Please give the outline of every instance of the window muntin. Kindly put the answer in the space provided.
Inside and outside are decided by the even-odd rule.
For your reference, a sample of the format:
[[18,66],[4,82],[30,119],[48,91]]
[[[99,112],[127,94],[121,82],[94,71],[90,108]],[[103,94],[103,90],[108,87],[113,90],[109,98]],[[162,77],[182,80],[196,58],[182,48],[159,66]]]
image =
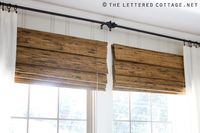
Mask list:
[[78,90],[79,93],[78,94],[76,89],[72,89],[60,88],[59,93],[60,93],[59,110],[59,118],[68,119],[79,119],[86,120],[86,110],[87,112],[86,107],[86,101],[87,103],[86,95],[87,95],[85,90]]
[[50,118],[57,118],[57,112],[58,94],[58,88],[52,87],[43,86],[35,85],[31,85],[30,88],[30,95],[29,112],[29,117],[33,117]]
[[61,88],[45,86],[33,85],[20,84],[16,84],[15,88],[12,91],[13,102],[12,121],[12,133],[33,133],[37,132],[60,133],[64,132],[77,133],[87,133],[87,90],[74,89],[66,88]]
[[171,115],[169,109],[169,100],[170,96],[165,94],[146,93],[142,92],[126,92],[114,91],[113,94],[113,133],[144,133],[172,133],[172,124]]

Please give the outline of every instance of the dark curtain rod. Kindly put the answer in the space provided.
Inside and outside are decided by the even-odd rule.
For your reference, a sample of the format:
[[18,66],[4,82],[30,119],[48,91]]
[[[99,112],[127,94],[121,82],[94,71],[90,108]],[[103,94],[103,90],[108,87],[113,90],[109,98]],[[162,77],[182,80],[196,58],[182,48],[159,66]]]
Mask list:
[[99,24],[102,30],[104,25],[108,27],[110,31],[114,28],[126,29],[127,30],[138,32],[155,36],[157,36],[170,39],[185,42],[183,43],[187,42],[191,44],[193,44],[197,47],[199,47],[200,46],[200,42],[188,40],[180,38],[170,36],[157,33],[146,31],[129,27],[119,25],[114,22],[111,21],[107,22],[101,21],[80,17],[69,15],[57,13],[43,10],[27,7],[23,6],[15,5],[8,3],[0,2],[0,6],[2,6],[2,10],[6,10],[10,11],[13,7],[17,14],[17,9],[21,9],[30,11],[42,13],[56,16],[64,17],[73,19],[77,19],[78,20],[90,22]]

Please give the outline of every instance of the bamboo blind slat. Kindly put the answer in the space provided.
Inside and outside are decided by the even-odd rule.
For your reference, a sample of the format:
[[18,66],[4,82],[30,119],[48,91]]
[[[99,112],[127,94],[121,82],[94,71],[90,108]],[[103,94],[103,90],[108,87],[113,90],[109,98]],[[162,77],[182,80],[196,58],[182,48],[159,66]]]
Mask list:
[[115,70],[117,70],[116,73],[118,75],[123,75],[130,76],[145,77],[149,78],[150,77],[156,79],[170,80],[175,81],[184,82],[184,78],[182,69],[176,69],[165,67],[158,66],[145,64],[123,61],[115,61]]
[[19,46],[23,46],[33,48],[42,49],[50,51],[64,52],[65,53],[78,54],[88,56],[101,58],[105,59],[107,55],[107,42],[98,41],[94,40],[86,39],[70,36],[63,35],[57,34],[52,34],[47,32],[43,32],[34,30],[19,28],[18,29],[18,36],[17,34],[18,44]]
[[84,56],[73,54],[62,53],[35,49],[19,46],[17,49],[17,61],[18,63],[22,63],[26,62],[26,64],[33,65],[37,65],[49,67],[60,68],[72,69],[76,70],[92,72],[96,73],[97,71],[100,73],[105,73],[107,72],[106,65],[106,60],[104,59],[96,58],[92,57]]
[[179,93],[183,93],[185,84],[184,81],[183,58],[182,56],[166,53],[158,52],[131,47],[129,47],[117,44],[113,44],[112,46],[113,54],[113,81],[114,89],[117,90],[124,90],[143,91],[147,92],[170,93],[175,94]]
[[136,62],[145,64],[161,66],[165,67],[174,68],[183,69],[183,57],[178,55],[165,53],[148,50],[143,49],[135,48],[130,47],[121,45],[115,45],[114,48],[115,53],[118,53],[116,54],[115,55],[115,59],[125,61]]
[[80,88],[84,88],[95,89],[104,90],[107,82],[107,65],[106,61],[107,49],[107,43],[99,41],[80,38],[39,31],[33,30],[28,29],[18,28],[17,45],[16,71],[15,81],[21,83],[44,84],[49,84],[59,86],[76,86]]
[[[97,75],[93,73],[89,72],[85,72],[76,70],[72,70],[57,68],[53,68],[44,66],[30,65],[17,63],[16,66],[16,73],[30,74],[35,75],[50,77],[60,78],[67,79],[81,80],[83,79],[87,81],[96,82]],[[106,81],[107,77],[106,74],[98,74],[98,79],[100,84],[101,83],[106,84],[107,80]]]

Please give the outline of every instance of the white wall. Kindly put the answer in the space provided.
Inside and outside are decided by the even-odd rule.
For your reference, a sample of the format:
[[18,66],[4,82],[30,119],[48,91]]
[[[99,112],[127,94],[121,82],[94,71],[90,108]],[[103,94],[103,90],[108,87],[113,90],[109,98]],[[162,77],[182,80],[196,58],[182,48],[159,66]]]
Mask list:
[[[111,33],[108,29],[100,30],[100,25],[64,18],[47,15],[40,14],[26,11],[23,11],[22,14],[18,14],[18,27],[24,27],[38,30],[45,31],[67,35],[75,36],[92,39],[100,40],[108,42],[108,57],[107,61],[109,74],[108,75],[108,84],[105,92],[98,92],[96,101],[97,105],[97,116],[96,120],[97,133],[112,133],[112,65],[111,44],[116,43],[137,47],[159,51],[177,54],[182,55],[182,46],[183,42],[179,42],[167,39],[160,38],[129,31],[114,29]],[[98,20],[103,21],[107,21],[111,20],[117,22],[118,24],[128,26],[145,30],[159,33],[173,36],[193,40],[200,41],[200,37],[195,35],[188,34],[161,28],[159,27],[153,27],[148,25],[127,21],[115,18],[81,11],[62,7],[58,7],[54,5],[50,5],[34,1],[28,1],[18,0],[17,4],[28,6],[41,9],[54,11],[62,13],[84,17]],[[8,0],[4,2],[16,3],[16,0]]]

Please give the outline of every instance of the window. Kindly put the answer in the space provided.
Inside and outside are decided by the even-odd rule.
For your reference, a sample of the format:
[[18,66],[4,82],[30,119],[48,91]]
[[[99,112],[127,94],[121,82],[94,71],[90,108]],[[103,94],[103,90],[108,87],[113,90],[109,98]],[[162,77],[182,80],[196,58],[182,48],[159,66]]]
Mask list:
[[162,94],[149,93],[139,92],[126,92],[114,91],[113,94],[113,133],[172,133],[172,124],[173,126],[171,111],[171,106],[170,95]]
[[16,86],[12,92],[14,104],[12,114],[12,133],[70,133],[87,133],[87,90],[72,89],[66,88],[61,88],[42,86],[36,85],[16,84]]

